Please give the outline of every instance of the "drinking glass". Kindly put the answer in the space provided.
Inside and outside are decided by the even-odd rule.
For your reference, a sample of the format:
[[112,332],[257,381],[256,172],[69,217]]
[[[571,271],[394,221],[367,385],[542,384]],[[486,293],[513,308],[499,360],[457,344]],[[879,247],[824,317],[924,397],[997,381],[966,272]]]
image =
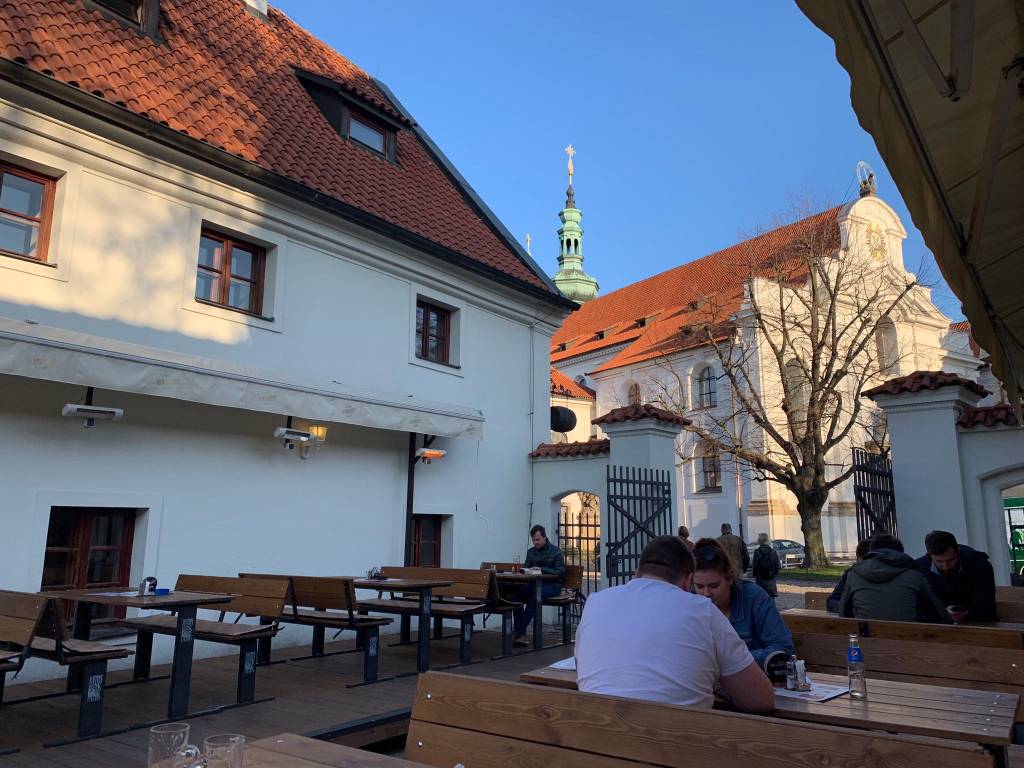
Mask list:
[[513,573],[520,573],[521,569],[520,564],[521,560],[519,555],[513,555]]
[[165,760],[169,760],[185,748],[189,741],[190,727],[188,723],[175,723],[160,724],[149,729],[148,760],[147,765],[151,766]]
[[244,735],[232,734],[223,734],[208,737],[204,742],[203,752],[206,759],[207,768],[243,768],[243,754],[245,739]]

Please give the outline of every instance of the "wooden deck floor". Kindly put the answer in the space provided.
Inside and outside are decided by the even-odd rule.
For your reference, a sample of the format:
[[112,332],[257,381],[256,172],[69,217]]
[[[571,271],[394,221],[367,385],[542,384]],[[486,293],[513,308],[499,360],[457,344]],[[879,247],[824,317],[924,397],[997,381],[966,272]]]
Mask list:
[[[415,673],[367,686],[345,687],[361,680],[361,652],[275,664],[257,670],[257,703],[189,719],[192,727],[191,742],[200,744],[208,734],[241,733],[254,740],[284,732],[315,735],[340,731],[354,724],[411,707],[417,677]],[[146,765],[148,728],[142,727],[91,740],[46,748],[42,745],[74,738],[77,719],[78,695],[15,703],[21,698],[63,690],[63,680],[8,686],[5,701],[12,704],[0,706],[0,751],[16,747],[20,752],[0,757],[0,768],[129,768]],[[169,682],[165,679],[110,687],[105,696],[104,731],[113,732],[163,718]],[[474,636],[474,658],[484,661],[456,668],[460,673],[515,680],[520,673],[568,656],[570,650],[563,646],[535,652],[520,648],[512,658],[490,660],[500,649],[500,635],[490,630]],[[195,712],[233,702],[237,656],[195,661],[191,689],[191,710]],[[386,637],[380,657],[380,677],[415,671],[415,645],[388,647],[398,638]],[[458,663],[458,638],[432,642],[432,669]],[[385,724],[372,731],[360,730],[356,736],[336,739],[359,746],[392,735]],[[304,654],[308,648],[275,649],[274,660]],[[352,648],[351,640],[329,644],[328,651]],[[111,673],[110,684],[129,679],[130,672]],[[547,643],[559,643],[559,633],[553,630],[547,636]],[[167,673],[167,668],[154,668],[154,675]]]

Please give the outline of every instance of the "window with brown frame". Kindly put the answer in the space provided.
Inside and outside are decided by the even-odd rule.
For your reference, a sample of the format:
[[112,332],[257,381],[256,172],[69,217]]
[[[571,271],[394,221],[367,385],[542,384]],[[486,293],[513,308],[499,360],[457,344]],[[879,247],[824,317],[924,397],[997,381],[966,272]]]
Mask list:
[[413,567],[441,567],[441,550],[443,517],[438,515],[416,515],[414,530],[415,543]]
[[[134,530],[135,510],[68,507],[53,507],[50,514],[40,591],[71,589],[120,589],[128,586]],[[101,619],[122,619],[125,612],[103,606],[94,606],[94,617]]]
[[93,0],[93,1],[120,16],[135,23],[141,23],[143,10],[144,0]]
[[266,255],[265,249],[232,237],[207,230],[202,230],[198,255],[195,299],[203,302],[254,315],[260,315],[262,311],[263,290]]
[[0,164],[0,252],[6,255],[45,263],[52,219],[53,202],[56,180],[14,165]]
[[451,325],[452,311],[419,299],[416,308],[416,357],[445,364],[450,364]]
[[713,447],[705,444],[702,448],[701,462],[702,486],[700,490],[706,492],[721,492],[721,472],[720,453]]

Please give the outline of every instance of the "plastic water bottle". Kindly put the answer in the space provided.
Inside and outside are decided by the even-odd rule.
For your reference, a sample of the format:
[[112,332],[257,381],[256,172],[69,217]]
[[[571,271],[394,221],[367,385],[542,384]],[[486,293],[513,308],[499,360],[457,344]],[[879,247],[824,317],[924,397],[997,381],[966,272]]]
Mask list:
[[850,634],[847,653],[848,683],[851,697],[857,699],[867,699],[866,677],[863,653],[859,643],[859,637],[855,634]]

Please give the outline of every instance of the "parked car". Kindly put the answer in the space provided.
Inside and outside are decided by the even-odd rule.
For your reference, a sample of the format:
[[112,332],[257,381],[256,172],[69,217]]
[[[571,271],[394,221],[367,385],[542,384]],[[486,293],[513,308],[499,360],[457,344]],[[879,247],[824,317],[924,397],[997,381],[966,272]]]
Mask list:
[[[782,568],[798,567],[803,563],[805,556],[805,549],[803,545],[795,541],[786,539],[777,539],[770,542],[779,557]],[[746,544],[752,561],[754,552],[759,546],[756,542]]]

